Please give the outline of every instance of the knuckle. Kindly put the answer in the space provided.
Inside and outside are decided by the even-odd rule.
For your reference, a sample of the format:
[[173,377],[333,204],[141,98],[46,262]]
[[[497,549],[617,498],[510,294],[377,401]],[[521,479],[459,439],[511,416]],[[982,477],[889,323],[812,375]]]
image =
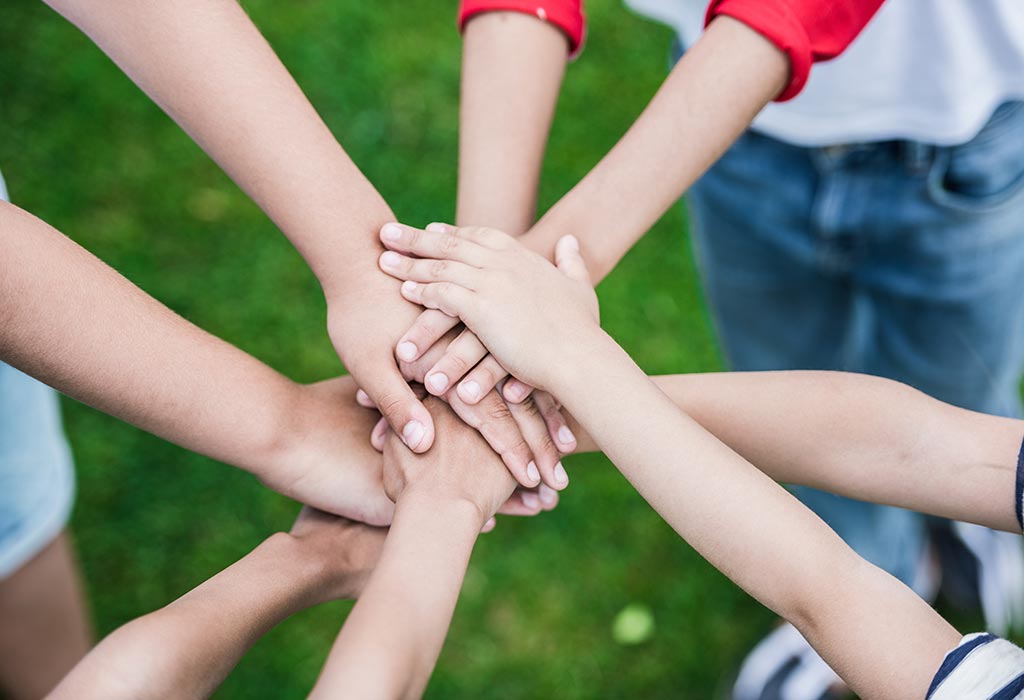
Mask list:
[[449,266],[447,261],[443,260],[433,260],[429,265],[428,273],[431,278],[437,279],[443,277]]
[[394,424],[394,419],[399,418],[399,413],[403,410],[405,403],[404,398],[396,393],[387,392],[377,398],[376,403],[381,414],[388,418],[389,422]]
[[447,233],[441,237],[439,246],[441,251],[447,253],[452,253],[458,250],[461,245],[461,239],[456,235],[452,233]]

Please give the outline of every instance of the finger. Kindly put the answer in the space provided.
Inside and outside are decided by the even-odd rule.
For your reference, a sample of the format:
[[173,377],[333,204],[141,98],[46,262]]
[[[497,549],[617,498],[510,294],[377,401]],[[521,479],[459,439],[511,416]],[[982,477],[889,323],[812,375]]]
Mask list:
[[575,236],[567,235],[560,238],[556,244],[555,251],[555,264],[564,274],[573,280],[586,283],[592,287],[590,275],[580,251],[579,243]]
[[459,324],[445,335],[425,352],[416,361],[409,363],[398,361],[403,374],[408,380],[417,382],[421,384],[425,381],[426,375],[444,356],[447,349],[463,330],[463,326]]
[[430,309],[437,309],[453,317],[461,317],[474,309],[475,293],[468,289],[450,282],[442,282],[423,284],[412,281],[404,281],[401,287],[402,296],[412,302]]
[[561,452],[567,454],[574,452],[578,446],[578,442],[554,398],[546,392],[534,392],[532,396],[537,407],[543,417],[550,436]]
[[[447,348],[442,356],[425,374],[424,384],[431,393],[438,396],[443,395],[487,355],[487,350],[472,332],[464,329]],[[470,391],[465,391],[459,386],[459,397],[471,404],[476,403],[485,393],[478,388],[475,395]]]
[[[507,372],[493,356],[487,353],[486,349],[480,344],[486,356],[470,370],[465,379],[458,385],[459,396],[470,403],[474,403],[474,397],[478,399],[491,391],[500,382],[508,376]],[[467,329],[466,333],[472,334]]]
[[443,232],[430,228],[423,230],[395,223],[390,223],[383,226],[380,232],[380,240],[389,250],[425,258],[452,260],[479,267],[483,265],[490,256],[488,249],[477,242],[478,236],[477,229],[447,227]]
[[423,311],[414,323],[399,341],[396,347],[396,355],[398,359],[407,362],[415,361],[438,342],[446,333],[459,324],[459,320],[438,310],[428,309]]
[[358,389],[356,395],[356,400],[359,405],[365,408],[372,409],[376,409],[376,406],[365,391],[361,389]]
[[410,280],[418,282],[452,282],[471,289],[476,289],[482,273],[480,269],[461,262],[445,259],[421,259],[409,257],[393,251],[386,251],[379,256],[378,262],[382,271],[400,280]]
[[526,399],[534,390],[533,387],[513,377],[509,377],[504,383],[502,391],[503,397],[508,401],[512,403],[519,403]]
[[422,453],[429,449],[434,439],[434,428],[431,415],[416,396],[413,390],[401,375],[397,367],[391,363],[391,366],[370,368],[368,372],[359,372],[357,378],[369,397],[396,433],[412,451]]
[[524,487],[531,488],[538,486],[541,480],[539,471],[530,449],[508,407],[498,394],[493,391],[487,395],[476,405],[471,405],[463,401],[455,391],[449,391],[446,397],[451,408],[467,425],[477,430],[494,451],[501,456],[502,460],[517,482]]
[[538,487],[538,496],[541,503],[541,506],[544,511],[552,511],[558,504],[560,496],[558,492],[543,484]]
[[492,517],[487,520],[483,527],[481,531],[483,533],[487,533],[493,531],[495,528],[497,523],[496,518],[492,516]]
[[375,448],[379,452],[383,452],[386,435],[389,429],[389,426],[386,420],[382,417],[375,425],[371,432],[370,439],[371,446]]
[[502,506],[498,511],[498,514],[506,515],[530,517],[538,514],[542,511],[542,504],[536,489],[526,489],[518,488]]
[[532,453],[543,483],[556,490],[564,489],[568,484],[568,479],[564,477],[565,471],[560,462],[560,454],[551,437],[543,417],[532,398],[520,404],[509,404],[508,408]]

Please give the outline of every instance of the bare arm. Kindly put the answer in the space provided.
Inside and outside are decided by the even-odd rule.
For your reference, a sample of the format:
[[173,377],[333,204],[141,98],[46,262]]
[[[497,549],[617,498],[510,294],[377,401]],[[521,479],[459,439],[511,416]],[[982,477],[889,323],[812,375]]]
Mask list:
[[[769,608],[790,620],[860,696],[893,699],[924,695],[945,654],[959,643],[959,633],[903,584],[858,557],[831,529],[783,488],[681,411],[598,326],[592,312],[593,291],[574,238],[560,239],[555,252],[558,269],[501,232],[470,228],[431,233],[406,230],[388,246],[418,256],[402,258],[386,269],[404,281],[401,292],[409,300],[459,316],[509,370],[557,396],[638,491],[680,535],[715,566]],[[563,301],[555,309],[543,302],[552,297]]]
[[272,627],[300,610],[329,600],[355,597],[375,564],[384,541],[384,532],[305,509],[291,534],[278,533],[262,543],[248,555],[166,607],[139,618],[114,631],[83,659],[51,694],[52,700],[92,698],[107,700],[131,700],[209,697],[247,650]]
[[[893,505],[1012,532],[1019,532],[1014,500],[1017,458],[1024,432],[1024,421],[981,414],[945,404],[902,384],[877,377],[839,372],[796,371],[652,376],[652,380],[683,411],[777,481],[811,486],[861,500]],[[594,440],[577,428],[581,450],[595,449]]]
[[780,93],[790,70],[786,56],[765,38],[742,23],[727,17],[718,17],[678,63],[650,103],[614,148],[567,194],[547,212],[523,240],[532,249],[551,258],[556,240],[569,232],[577,236],[595,281],[602,279],[631,247],[747,127],[760,109]]
[[402,379],[393,358],[394,342],[416,317],[415,309],[395,298],[395,286],[375,271],[376,229],[394,217],[388,206],[343,150],[236,0],[112,0],[100,3],[83,0],[47,0],[50,5],[90,36],[126,73],[200,144],[275,222],[305,258],[322,285],[328,304],[328,330],[342,360],[400,433],[404,430],[411,448],[427,450],[434,436],[429,416]]
[[322,508],[379,524],[389,522],[391,508],[380,483],[380,458],[366,443],[373,415],[353,403],[354,383],[349,379],[301,387],[255,359],[177,316],[62,234],[13,205],[0,202],[0,359],[84,402],[182,446],[248,470],[279,491]]
[[392,435],[385,449],[385,483],[398,504],[394,521],[378,565],[334,645],[310,698],[358,697],[363,698],[416,698],[422,695],[442,647],[476,538],[485,522],[514,489],[515,482],[480,437],[472,432],[446,430],[455,417],[435,400],[426,402],[443,432],[437,446],[426,455],[412,455],[398,448]]
[[471,18],[464,29],[460,113],[459,174],[457,220],[460,225],[489,225],[518,236],[534,224],[537,192],[543,156],[567,60],[568,44],[565,35],[554,26],[529,15],[513,12],[489,12]]

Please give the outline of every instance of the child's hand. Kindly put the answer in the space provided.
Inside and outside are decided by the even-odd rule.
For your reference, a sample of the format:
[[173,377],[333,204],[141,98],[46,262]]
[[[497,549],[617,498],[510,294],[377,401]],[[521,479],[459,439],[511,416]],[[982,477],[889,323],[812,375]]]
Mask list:
[[377,412],[366,410],[355,402],[356,385],[351,377],[339,378],[299,387],[297,400],[287,408],[287,424],[282,426],[277,448],[264,458],[266,466],[256,471],[265,485],[285,495],[324,511],[376,526],[389,525],[393,516],[394,505],[384,492],[381,477],[381,456],[369,443],[367,437],[378,417]]
[[487,228],[457,228],[433,223],[426,231],[391,223],[382,228],[381,239],[390,250],[381,255],[380,266],[385,272],[405,281],[401,292],[406,299],[462,319],[506,369],[518,379],[543,389],[551,389],[559,369],[573,366],[575,358],[600,331],[597,316],[597,301],[575,237],[564,236],[556,246],[556,267],[506,234]]
[[325,575],[322,593],[325,600],[357,598],[380,556],[387,533],[386,529],[373,527],[329,514],[307,506],[302,508],[288,535],[308,558],[305,559]]
[[500,459],[476,431],[464,425],[445,403],[429,396],[424,403],[431,412],[437,431],[438,438],[430,451],[425,454],[414,454],[404,447],[399,438],[390,431],[385,440],[383,477],[386,493],[397,503],[416,495],[439,501],[459,501],[471,503],[480,513],[482,526],[505,504],[515,490],[516,482]]

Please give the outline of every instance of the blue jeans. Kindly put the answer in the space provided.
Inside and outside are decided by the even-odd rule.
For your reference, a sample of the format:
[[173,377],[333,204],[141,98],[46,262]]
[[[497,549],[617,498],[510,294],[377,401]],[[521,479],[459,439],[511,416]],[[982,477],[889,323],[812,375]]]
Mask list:
[[[1024,103],[1007,103],[998,109],[981,133],[968,143],[950,148],[900,141],[813,148],[797,147],[748,131],[690,191],[686,199],[693,222],[693,242],[718,337],[728,365],[737,370],[838,369],[869,373],[902,381],[944,401],[980,411],[1011,416],[1021,416],[1020,378],[1024,372]],[[923,518],[907,511],[849,500],[810,489],[799,489],[797,494],[863,556],[911,585],[925,541]]]

